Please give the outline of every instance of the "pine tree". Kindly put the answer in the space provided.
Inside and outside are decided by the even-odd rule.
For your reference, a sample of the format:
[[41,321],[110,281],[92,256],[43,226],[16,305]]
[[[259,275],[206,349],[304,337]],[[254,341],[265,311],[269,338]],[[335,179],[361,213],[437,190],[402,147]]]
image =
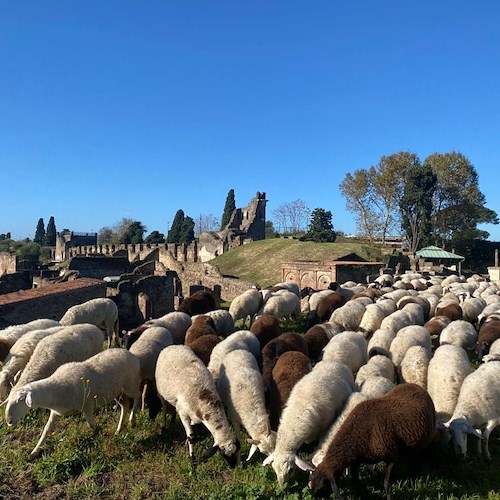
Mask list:
[[174,219],[170,228],[167,235],[167,240],[166,238],[167,243],[179,243],[181,240],[182,230],[184,219],[184,213],[182,209],[179,209],[176,213]]
[[221,221],[221,231],[226,227],[230,220],[231,216],[233,212],[236,208],[234,192],[234,189],[231,189],[227,195],[223,213]]
[[56,244],[56,230],[55,221],[53,216],[51,216],[47,225],[46,232],[46,245],[49,246],[55,246]]
[[45,227],[43,218],[40,218],[37,224],[36,230],[34,238],[34,242],[40,245],[43,245],[45,241]]
[[317,208],[312,211],[311,220],[309,227],[309,231],[300,240],[319,242],[334,242],[336,239],[336,234],[333,229],[332,220],[332,213],[321,208]]
[[188,244],[194,240],[194,229],[195,225],[194,221],[190,216],[186,216],[183,221],[179,242]]

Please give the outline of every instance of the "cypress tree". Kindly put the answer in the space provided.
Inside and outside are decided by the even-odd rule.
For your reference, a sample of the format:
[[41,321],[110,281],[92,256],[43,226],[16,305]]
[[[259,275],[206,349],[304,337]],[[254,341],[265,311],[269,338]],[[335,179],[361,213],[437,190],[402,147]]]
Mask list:
[[179,243],[181,240],[182,230],[184,219],[184,213],[182,209],[179,209],[176,213],[174,219],[170,228],[167,235],[167,240],[166,238],[167,243]]
[[36,230],[34,238],[34,242],[40,245],[43,245],[45,241],[45,227],[43,218],[40,218],[37,224]]
[[223,230],[229,222],[230,219],[233,212],[236,208],[234,192],[234,189],[230,189],[227,195],[223,213],[221,221],[221,230]]
[[51,216],[47,225],[46,232],[46,245],[49,246],[55,246],[56,244],[56,230],[55,221],[53,216]]
[[194,240],[194,229],[195,225],[194,221],[190,216],[186,216],[183,221],[182,226],[181,233],[179,241],[187,244]]

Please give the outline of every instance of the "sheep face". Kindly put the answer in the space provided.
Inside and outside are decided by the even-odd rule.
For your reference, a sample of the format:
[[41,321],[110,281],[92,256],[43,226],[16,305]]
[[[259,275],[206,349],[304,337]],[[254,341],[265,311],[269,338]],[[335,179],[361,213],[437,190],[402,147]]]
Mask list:
[[445,424],[446,428],[447,426],[453,438],[453,443],[456,454],[464,458],[467,456],[467,434],[471,434],[476,437],[482,439],[482,435],[468,423],[466,419],[462,417],[452,421],[447,425]]
[[272,466],[277,476],[278,483],[281,487],[285,484],[295,471],[295,466],[296,466],[305,471],[311,471],[315,468],[310,464],[299,458],[296,454],[284,453],[276,454],[274,451],[263,463],[263,465],[268,465],[272,463]]
[[6,422],[8,426],[16,426],[23,416],[30,410],[31,406],[31,398],[29,393],[24,390],[20,390],[15,396],[14,398],[9,399],[6,408],[5,412],[5,416]]

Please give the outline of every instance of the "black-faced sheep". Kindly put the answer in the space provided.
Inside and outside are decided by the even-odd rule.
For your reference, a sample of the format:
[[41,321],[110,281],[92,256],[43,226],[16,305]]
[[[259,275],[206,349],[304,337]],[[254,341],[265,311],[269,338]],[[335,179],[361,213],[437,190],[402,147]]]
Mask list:
[[402,384],[380,397],[359,403],[348,416],[330,444],[323,460],[313,472],[309,482],[310,489],[317,493],[329,482],[335,494],[341,497],[335,479],[345,468],[352,467],[355,477],[360,464],[369,463],[386,462],[385,486],[387,498],[391,499],[391,488],[390,475],[395,463],[401,456],[419,452],[427,447],[434,438],[436,430],[435,412],[432,400],[425,390],[414,384]]

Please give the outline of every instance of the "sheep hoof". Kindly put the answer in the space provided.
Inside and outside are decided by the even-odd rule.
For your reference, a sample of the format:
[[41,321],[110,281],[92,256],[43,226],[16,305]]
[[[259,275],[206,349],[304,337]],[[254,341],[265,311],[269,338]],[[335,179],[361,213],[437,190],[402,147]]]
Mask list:
[[197,465],[197,460],[195,456],[196,455],[190,455],[190,459],[191,463],[193,469],[196,469]]
[[29,462],[34,460],[38,458],[41,454],[41,450],[36,450],[38,451],[34,451],[29,454],[27,460]]

